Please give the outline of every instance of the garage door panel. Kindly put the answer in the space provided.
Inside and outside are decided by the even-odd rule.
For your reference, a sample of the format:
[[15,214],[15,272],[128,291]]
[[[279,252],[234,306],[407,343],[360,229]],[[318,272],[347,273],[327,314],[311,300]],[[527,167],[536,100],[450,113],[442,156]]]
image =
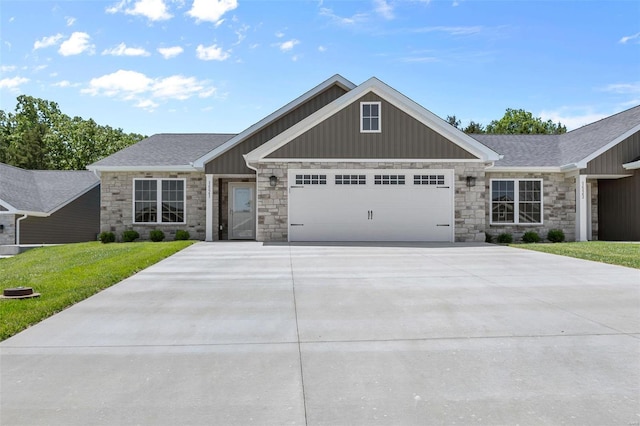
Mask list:
[[[453,195],[451,181],[453,174],[450,170],[427,171],[432,175],[422,176],[423,170],[364,170],[350,171],[323,170],[315,172],[327,177],[324,185],[294,185],[296,176],[309,171],[290,171],[289,214],[290,223],[289,236],[291,241],[453,241]],[[416,172],[422,179],[413,180]]]

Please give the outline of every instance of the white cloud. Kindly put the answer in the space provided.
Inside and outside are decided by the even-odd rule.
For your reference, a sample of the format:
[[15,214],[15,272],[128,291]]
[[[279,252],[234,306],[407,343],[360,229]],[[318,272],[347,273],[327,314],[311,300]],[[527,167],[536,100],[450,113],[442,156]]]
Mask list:
[[17,67],[13,65],[1,65],[0,68],[0,72],[9,72],[14,71]]
[[318,51],[322,53],[326,52],[327,50],[328,49],[324,46],[320,45],[319,47],[318,45]]
[[353,25],[358,24],[365,21],[369,18],[368,14],[362,13],[355,14],[350,17],[342,17],[334,13],[332,9],[323,7],[321,7],[319,11],[320,15],[328,18],[335,23],[339,25],[349,26]]
[[178,46],[174,46],[172,47],[162,48],[158,48],[157,50],[164,58],[165,59],[169,59],[177,56],[181,54],[184,50],[182,47]]
[[66,25],[69,27],[73,25],[76,22],[76,18],[72,17],[66,17]]
[[634,83],[625,83],[611,84],[607,86],[603,89],[604,91],[619,94],[640,94],[640,82],[636,82]]
[[123,56],[148,56],[151,54],[142,48],[127,47],[124,42],[111,49],[107,49],[102,52],[102,55]]
[[45,64],[43,64],[41,65],[35,66],[31,71],[35,73],[45,69],[49,66]]
[[483,26],[433,26],[431,27],[425,27],[412,30],[412,32],[418,33],[439,32],[443,32],[455,36],[461,36],[477,34],[483,31]]
[[151,78],[142,73],[129,70],[120,70],[116,72],[92,79],[87,87],[80,92],[94,96],[99,95],[134,101],[136,107],[151,110],[159,106],[159,101],[164,101],[172,99],[179,100],[185,100],[195,96],[202,98],[210,97],[216,93],[216,88],[205,80],[199,80],[194,77],[187,77],[180,75],[158,78]]
[[374,6],[375,4],[374,10],[381,16],[385,19],[390,20],[394,19],[393,7],[385,0],[374,0]]
[[122,12],[129,15],[139,16],[143,16],[152,21],[160,21],[167,20],[173,17],[168,11],[166,4],[164,0],[138,0],[133,3],[133,7],[127,7],[133,2],[130,0],[123,0],[118,3],[105,9],[107,13],[115,13]]
[[33,49],[35,50],[52,46],[58,44],[59,41],[64,37],[62,34],[58,33],[58,34],[47,37],[44,37],[40,40],[35,40],[34,45]]
[[635,43],[640,43],[640,32],[637,33],[629,36],[626,36],[622,37],[619,41],[619,43],[624,44],[625,44],[630,41],[635,41]]
[[279,31],[275,33],[275,37],[280,38],[282,38],[286,35],[283,32]]
[[187,13],[190,16],[196,19],[196,21],[218,22],[223,15],[227,12],[236,9],[238,5],[237,0],[194,0],[192,7]]
[[52,86],[57,87],[63,88],[70,87],[76,87],[80,85],[79,83],[72,83],[67,80],[63,80],[52,84]]
[[300,43],[298,40],[294,39],[279,43],[276,44],[282,52],[287,52],[293,49],[296,45]]
[[99,94],[110,97],[117,96],[127,99],[132,99],[137,95],[149,91],[153,83],[152,79],[141,73],[135,71],[123,70],[118,70],[116,72],[92,79],[89,84],[89,88],[83,89],[81,93],[87,93],[94,96]]
[[560,109],[548,111],[544,110],[540,112],[539,116],[544,121],[550,120],[555,123],[559,122],[563,125],[566,126],[569,131],[597,121],[610,115],[608,114],[595,113],[589,108],[579,108],[561,107]]
[[0,89],[7,89],[11,90],[18,89],[19,86],[30,81],[28,78],[20,77],[14,77],[12,78],[5,78],[0,80]]
[[95,46],[92,44],[90,44],[90,37],[87,33],[81,32],[74,32],[70,37],[61,44],[59,49],[59,53],[64,56],[78,55],[86,51],[91,54],[94,52]]
[[229,58],[230,54],[228,52],[224,52],[221,47],[219,47],[215,44],[207,47],[202,45],[198,45],[196,49],[197,54],[197,58],[203,60],[208,61],[212,60],[223,61]]

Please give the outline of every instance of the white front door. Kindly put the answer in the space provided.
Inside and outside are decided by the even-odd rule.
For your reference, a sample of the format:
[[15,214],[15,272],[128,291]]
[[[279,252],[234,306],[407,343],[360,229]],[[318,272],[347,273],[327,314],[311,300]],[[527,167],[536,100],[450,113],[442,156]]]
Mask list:
[[229,239],[255,239],[255,183],[229,183],[229,184],[229,216],[228,220],[229,224]]
[[454,241],[453,207],[453,170],[379,170],[289,170],[289,241]]

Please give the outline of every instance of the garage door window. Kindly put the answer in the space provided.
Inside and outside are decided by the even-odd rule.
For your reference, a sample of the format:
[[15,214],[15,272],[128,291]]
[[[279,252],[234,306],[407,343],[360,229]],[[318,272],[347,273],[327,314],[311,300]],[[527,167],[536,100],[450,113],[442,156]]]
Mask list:
[[414,175],[414,185],[445,185],[445,175]]
[[296,175],[296,185],[326,185],[326,175],[314,174],[310,174],[308,175]]
[[491,180],[491,224],[542,224],[542,180],[539,179],[535,180],[514,179],[512,180]]
[[405,175],[374,175],[374,185],[405,185]]
[[366,175],[335,175],[335,185],[366,185]]

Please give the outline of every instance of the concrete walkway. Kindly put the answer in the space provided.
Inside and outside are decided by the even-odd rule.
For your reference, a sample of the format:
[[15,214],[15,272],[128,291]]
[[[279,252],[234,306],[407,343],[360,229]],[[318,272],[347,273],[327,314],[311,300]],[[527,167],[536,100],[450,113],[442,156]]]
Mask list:
[[506,247],[483,245],[265,245],[253,242],[199,243],[0,344],[0,425],[215,425],[304,425],[559,424],[632,425],[640,423],[640,271]]

